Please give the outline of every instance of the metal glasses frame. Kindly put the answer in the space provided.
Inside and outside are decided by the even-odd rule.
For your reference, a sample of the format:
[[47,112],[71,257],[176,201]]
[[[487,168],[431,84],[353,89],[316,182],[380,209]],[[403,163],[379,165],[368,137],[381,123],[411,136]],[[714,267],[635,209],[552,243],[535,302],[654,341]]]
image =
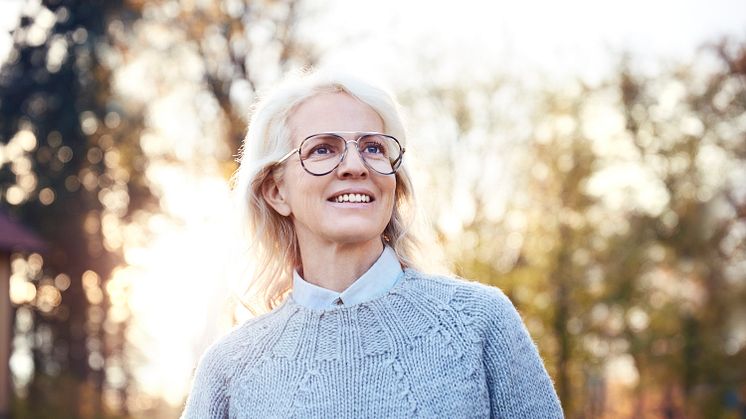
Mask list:
[[[400,148],[401,152],[397,159],[392,162],[392,171],[388,173],[383,173],[375,169],[368,163],[364,157],[360,156],[365,166],[377,173],[384,175],[391,175],[395,173],[401,165],[405,149],[395,137],[385,134],[377,132],[337,131],[339,132],[326,132],[318,133],[308,136],[301,141],[300,146],[290,151],[275,163],[275,166],[282,164],[294,154],[298,153],[299,161],[306,172],[314,176],[323,176],[332,172],[337,169],[346,156],[349,143],[356,143],[355,149],[360,153],[358,147],[360,139],[367,136],[376,135],[382,136],[394,140]],[[337,137],[345,142],[345,148],[337,163],[333,168],[326,172],[319,174],[311,172],[305,165],[300,153],[302,147],[307,140],[320,135],[329,135]],[[355,140],[347,140],[340,134],[356,134]]]

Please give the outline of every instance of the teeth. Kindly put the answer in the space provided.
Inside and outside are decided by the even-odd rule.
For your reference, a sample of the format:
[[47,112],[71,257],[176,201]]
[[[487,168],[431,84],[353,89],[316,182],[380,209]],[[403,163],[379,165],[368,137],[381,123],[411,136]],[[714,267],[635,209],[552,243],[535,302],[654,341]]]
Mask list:
[[339,203],[347,202],[358,203],[367,203],[371,201],[371,197],[367,195],[361,194],[344,194],[337,196],[334,200]]

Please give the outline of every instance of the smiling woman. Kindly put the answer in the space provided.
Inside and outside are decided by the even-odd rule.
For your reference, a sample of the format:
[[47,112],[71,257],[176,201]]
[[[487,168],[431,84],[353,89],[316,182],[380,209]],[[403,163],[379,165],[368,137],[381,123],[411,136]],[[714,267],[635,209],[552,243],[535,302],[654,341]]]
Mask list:
[[[306,281],[340,292],[344,290],[370,267],[384,249],[381,235],[390,220],[394,205],[396,184],[393,169],[386,158],[363,156],[376,155],[365,148],[375,135],[358,135],[357,140],[348,142],[341,134],[332,136],[314,134],[339,130],[348,131],[355,128],[365,132],[379,132],[384,130],[384,122],[371,107],[343,92],[318,94],[301,103],[289,118],[290,136],[306,139],[299,146],[300,153],[297,159],[291,159],[277,169],[275,175],[263,184],[263,197],[279,214],[292,219],[293,229],[297,237],[301,259],[300,269]],[[314,174],[311,169],[329,160],[336,161],[336,168],[323,169],[320,176],[308,176],[304,171]],[[370,170],[371,162],[375,165],[384,164],[386,175]],[[348,152],[347,146],[351,143],[357,145],[356,151]],[[336,154],[341,158],[326,157]],[[362,202],[365,196],[368,202]]]
[[[292,288],[292,274],[298,267],[306,281],[316,284],[313,263],[327,263],[325,276],[336,282],[326,288],[343,289],[364,273],[382,251],[381,237],[386,236],[387,242],[405,267],[417,267],[416,238],[409,233],[412,222],[413,196],[409,175],[403,162],[405,131],[392,97],[386,92],[352,77],[326,74],[311,74],[290,78],[256,107],[242,151],[241,166],[235,177],[239,211],[244,216],[242,230],[258,269],[244,297],[255,313],[268,311],[277,306]],[[375,160],[365,148],[375,139],[370,133],[385,133],[390,147],[386,153],[390,170],[375,171]],[[321,244],[325,236],[309,235],[309,229],[333,228],[340,223],[338,233],[349,237],[338,246]],[[378,215],[376,219],[383,231],[363,239],[357,234],[372,222],[368,217]],[[338,251],[338,264],[328,263],[321,252]],[[369,197],[371,205],[351,204],[358,194]],[[329,202],[345,195],[348,204]],[[309,247],[305,254],[309,260],[302,260],[301,246]],[[359,266],[349,266],[349,261],[362,258]],[[352,245],[350,240],[366,242],[364,246]],[[335,270],[354,270],[341,276]],[[299,234],[308,236],[308,242],[298,238]],[[336,157],[320,158],[325,152]],[[393,153],[393,143],[402,150]]]
[[355,79],[314,73],[286,82],[256,108],[243,149],[235,188],[251,235],[252,252],[259,255],[260,267],[248,292],[269,311],[243,324],[209,348],[200,360],[182,418],[305,417],[563,417],[560,404],[537,350],[511,302],[499,289],[450,277],[425,274],[414,263],[415,239],[409,229],[412,189],[403,160],[405,133],[393,98],[383,90]]

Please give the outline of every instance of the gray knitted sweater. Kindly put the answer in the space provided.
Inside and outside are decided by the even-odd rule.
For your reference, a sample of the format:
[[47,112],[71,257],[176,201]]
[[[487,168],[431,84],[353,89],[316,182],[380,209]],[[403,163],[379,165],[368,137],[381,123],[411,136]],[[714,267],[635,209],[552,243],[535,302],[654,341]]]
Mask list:
[[271,312],[248,321],[211,346],[200,360],[182,418],[412,418],[416,417],[471,418],[562,418],[562,412],[557,395],[536,349],[512,303],[498,288],[454,278],[431,276],[407,268],[403,279],[384,295],[359,304],[316,310],[301,306],[290,297]]

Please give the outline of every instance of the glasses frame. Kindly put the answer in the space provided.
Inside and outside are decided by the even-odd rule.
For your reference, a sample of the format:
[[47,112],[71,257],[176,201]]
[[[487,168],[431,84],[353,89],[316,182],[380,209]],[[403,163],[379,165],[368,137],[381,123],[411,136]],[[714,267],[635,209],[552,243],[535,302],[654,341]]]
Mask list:
[[[339,132],[324,132],[313,134],[303,139],[298,147],[290,151],[275,163],[275,166],[282,164],[296,153],[302,166],[306,172],[314,176],[324,176],[336,170],[345,158],[348,151],[348,143],[356,143],[355,149],[360,153],[359,144],[359,140],[365,137],[374,135],[381,136],[394,140],[399,147],[401,151],[400,155],[392,163],[392,171],[387,173],[380,172],[372,167],[361,154],[359,154],[362,161],[366,167],[381,175],[393,175],[401,165],[405,151],[405,149],[398,140],[393,136],[377,132],[337,131]],[[303,146],[306,141],[311,138],[321,135],[330,135],[339,138],[344,141],[345,145],[344,151],[341,154],[339,160],[333,168],[326,172],[319,174],[311,172],[305,165],[300,153]],[[341,134],[356,134],[355,140],[348,140]]]

